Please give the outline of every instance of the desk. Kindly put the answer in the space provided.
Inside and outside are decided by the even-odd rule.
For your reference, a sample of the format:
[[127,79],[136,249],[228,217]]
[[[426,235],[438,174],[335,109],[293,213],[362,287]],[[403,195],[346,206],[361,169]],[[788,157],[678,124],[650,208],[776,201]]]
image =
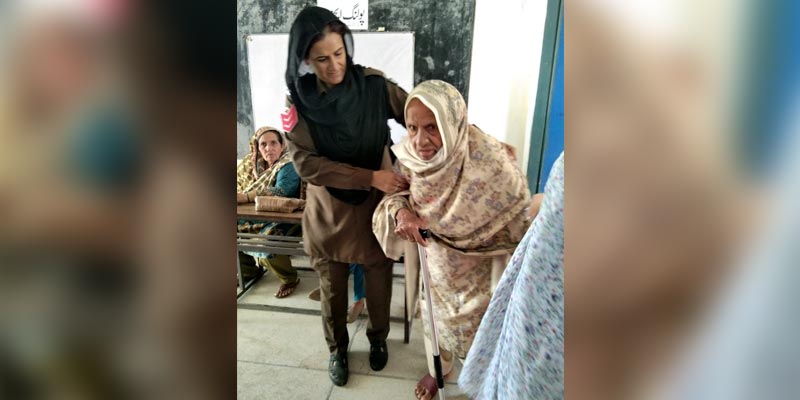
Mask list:
[[[274,254],[299,255],[306,255],[303,249],[302,237],[292,236],[276,236],[237,232],[237,250],[269,253]],[[256,211],[254,202],[237,205],[237,220],[244,219],[252,221],[258,221],[301,224],[303,212],[287,213]],[[243,280],[239,258],[237,253],[237,271],[240,291],[237,295],[237,299],[246,293],[261,277],[261,273],[255,278],[246,284]]]
[[237,206],[237,219],[245,219],[259,221],[264,221],[301,224],[303,212],[285,213],[262,211],[256,211],[254,203],[247,203],[245,204],[241,204]]

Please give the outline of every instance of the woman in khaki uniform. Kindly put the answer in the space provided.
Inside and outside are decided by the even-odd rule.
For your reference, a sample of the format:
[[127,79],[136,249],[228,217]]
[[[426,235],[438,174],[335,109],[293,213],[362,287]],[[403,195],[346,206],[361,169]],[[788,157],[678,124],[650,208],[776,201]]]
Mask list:
[[374,209],[384,194],[407,189],[407,179],[392,171],[388,146],[391,142],[387,120],[391,118],[404,125],[403,108],[407,94],[378,71],[354,64],[352,34],[329,10],[317,7],[307,7],[297,16],[291,29],[286,76],[286,82],[290,92],[283,120],[294,165],[301,178],[308,183],[306,208],[302,224],[305,250],[311,257],[312,266],[319,273],[321,290],[321,310],[325,337],[330,351],[329,376],[336,386],[346,384],[349,372],[347,361],[348,334],[347,330],[348,276],[350,263],[358,263],[364,266],[366,296],[369,307],[369,324],[366,332],[371,344],[369,360],[372,370],[382,370],[389,358],[385,340],[388,335],[393,262],[386,257],[372,233],[371,222]]

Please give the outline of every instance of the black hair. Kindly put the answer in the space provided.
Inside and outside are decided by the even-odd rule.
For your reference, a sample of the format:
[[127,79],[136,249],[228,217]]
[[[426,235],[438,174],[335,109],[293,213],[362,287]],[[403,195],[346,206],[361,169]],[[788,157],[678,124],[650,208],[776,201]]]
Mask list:
[[352,34],[351,33],[350,29],[342,22],[338,20],[334,20],[326,24],[326,25],[322,32],[313,37],[308,46],[306,50],[303,58],[306,59],[308,58],[310,50],[313,46],[315,44],[324,38],[327,33],[338,33],[342,38],[343,42],[344,42],[346,35]]

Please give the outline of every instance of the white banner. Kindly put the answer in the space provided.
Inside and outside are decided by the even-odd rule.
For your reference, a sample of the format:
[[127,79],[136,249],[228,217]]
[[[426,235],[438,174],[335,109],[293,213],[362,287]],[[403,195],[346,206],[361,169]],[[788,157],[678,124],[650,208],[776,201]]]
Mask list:
[[317,5],[329,10],[343,22],[352,30],[367,30],[369,17],[368,12],[368,0],[318,0]]

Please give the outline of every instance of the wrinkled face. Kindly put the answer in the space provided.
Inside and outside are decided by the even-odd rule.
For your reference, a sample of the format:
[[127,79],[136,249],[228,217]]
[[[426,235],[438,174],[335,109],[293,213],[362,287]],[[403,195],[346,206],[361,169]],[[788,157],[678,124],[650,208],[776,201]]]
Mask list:
[[432,159],[442,147],[442,138],[433,112],[420,101],[415,98],[410,101],[406,110],[406,124],[412,146],[419,157],[426,161]]
[[274,164],[280,157],[284,147],[279,140],[276,132],[272,131],[262,134],[258,141],[258,148],[261,155],[270,165]]
[[322,39],[318,41],[310,48],[308,57],[306,61],[313,69],[320,80],[329,85],[336,85],[342,82],[345,76],[346,68],[346,51],[341,34],[329,32],[326,30]]

